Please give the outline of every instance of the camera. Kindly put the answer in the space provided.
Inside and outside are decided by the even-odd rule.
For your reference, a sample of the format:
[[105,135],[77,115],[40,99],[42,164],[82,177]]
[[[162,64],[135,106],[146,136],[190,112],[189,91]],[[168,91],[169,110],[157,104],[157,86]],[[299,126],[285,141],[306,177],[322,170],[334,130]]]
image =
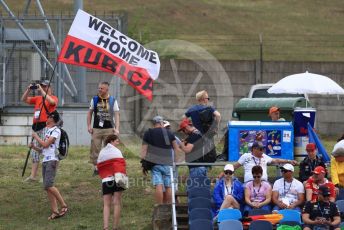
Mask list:
[[31,90],[35,90],[38,89],[38,85],[42,82],[38,81],[35,81],[30,84],[30,88]]

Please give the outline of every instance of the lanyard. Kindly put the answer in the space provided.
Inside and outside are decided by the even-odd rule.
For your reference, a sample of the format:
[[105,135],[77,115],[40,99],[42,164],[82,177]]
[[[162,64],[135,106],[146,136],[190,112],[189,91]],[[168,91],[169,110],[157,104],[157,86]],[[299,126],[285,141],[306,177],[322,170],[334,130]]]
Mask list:
[[256,166],[261,164],[261,158],[258,158],[258,164],[256,161],[254,156],[252,156],[252,160],[253,160]]
[[254,183],[252,183],[253,186],[252,187],[254,195],[254,198],[257,198],[260,190],[261,188],[261,182],[258,189],[258,191],[256,191],[254,187]]
[[227,195],[232,195],[233,193],[233,184],[232,182],[231,188],[231,192],[229,192],[228,187],[224,181],[225,185],[225,186],[227,193]]
[[287,191],[286,188],[286,183],[284,179],[284,195],[285,195],[290,191],[293,181],[292,179],[292,182],[291,182],[289,187]]
[[[317,203],[318,205],[318,210],[320,211],[321,215],[321,217],[324,217],[324,213],[325,205],[324,205],[323,209],[321,209],[319,200]],[[324,204],[324,203],[323,202],[323,204]]]

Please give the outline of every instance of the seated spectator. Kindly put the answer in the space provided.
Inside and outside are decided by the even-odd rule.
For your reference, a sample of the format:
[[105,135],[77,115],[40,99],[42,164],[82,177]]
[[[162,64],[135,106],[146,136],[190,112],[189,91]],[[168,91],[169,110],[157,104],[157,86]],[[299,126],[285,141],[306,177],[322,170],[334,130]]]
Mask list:
[[269,116],[271,119],[271,121],[286,121],[285,119],[280,117],[280,108],[276,107],[277,106],[272,106],[269,110]]
[[213,196],[213,200],[215,204],[215,206],[213,209],[214,216],[218,214],[219,210],[230,208],[240,209],[240,205],[243,201],[244,191],[242,183],[234,176],[234,168],[232,164],[227,164],[224,168],[224,176],[216,184],[214,188]]
[[240,167],[240,166],[244,166],[244,182],[252,181],[253,179],[251,171],[253,166],[261,166],[262,170],[263,170],[261,179],[266,181],[268,180],[267,169],[267,165],[270,164],[290,163],[294,165],[298,164],[297,163],[296,161],[276,158],[272,158],[264,153],[265,151],[265,146],[260,142],[254,142],[251,148],[251,153],[246,153],[241,156],[238,161],[234,165],[234,169],[236,169]]
[[338,194],[337,199],[344,199],[344,134],[338,141],[338,142],[334,147],[331,158],[331,177],[333,184],[335,184]]
[[309,179],[310,176],[312,176],[313,171],[317,166],[321,166],[325,168],[326,169],[325,163],[324,162],[321,156],[318,156],[316,153],[316,145],[313,143],[309,143],[308,145],[307,143],[306,150],[308,155],[304,158],[304,160],[300,162],[299,179],[302,183],[303,182]]
[[293,209],[301,212],[300,205],[302,205],[305,199],[305,192],[303,184],[299,181],[293,177],[294,167],[290,164],[285,164],[281,169],[282,174],[283,178],[276,180],[273,186],[272,193],[272,200],[275,206],[272,210],[289,209]]
[[340,220],[341,222],[340,214],[338,208],[335,203],[331,202],[330,199],[331,193],[327,186],[319,186],[319,192],[318,201],[314,203],[308,201],[305,205],[302,212],[302,219],[304,223],[304,230],[319,229],[323,230],[327,229],[332,230],[340,230]]
[[266,181],[262,181],[262,177],[263,171],[262,167],[258,165],[257,165],[252,168],[252,173],[254,180],[247,183],[245,189],[245,199],[246,205],[244,209],[244,211],[248,211],[252,209],[260,209],[271,210],[270,205],[272,192],[271,189],[271,185]]
[[314,169],[312,177],[309,178],[306,182],[306,187],[305,185],[306,191],[306,201],[316,202],[318,198],[318,191],[320,186],[324,185],[328,187],[331,194],[330,199],[331,202],[334,202],[336,197],[335,188],[334,184],[331,182],[326,178],[325,179],[326,170],[322,166],[318,166]]

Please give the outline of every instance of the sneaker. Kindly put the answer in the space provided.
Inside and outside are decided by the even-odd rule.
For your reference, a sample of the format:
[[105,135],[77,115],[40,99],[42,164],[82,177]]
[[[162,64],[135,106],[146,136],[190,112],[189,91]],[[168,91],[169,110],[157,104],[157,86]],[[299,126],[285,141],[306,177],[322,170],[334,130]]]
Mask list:
[[93,172],[93,176],[97,176],[99,173],[97,172],[99,171],[95,169]]
[[30,176],[28,177],[23,181],[26,182],[36,182],[39,180],[35,178],[33,178]]

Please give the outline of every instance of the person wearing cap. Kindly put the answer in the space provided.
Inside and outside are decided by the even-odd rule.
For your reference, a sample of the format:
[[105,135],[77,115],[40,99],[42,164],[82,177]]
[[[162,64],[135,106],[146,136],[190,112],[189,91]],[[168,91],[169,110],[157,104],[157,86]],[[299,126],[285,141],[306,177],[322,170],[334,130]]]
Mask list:
[[317,166],[313,171],[313,175],[306,182],[305,188],[306,190],[306,201],[316,202],[318,198],[318,188],[323,185],[328,187],[331,194],[330,197],[330,202],[334,202],[336,198],[335,187],[333,183],[326,178],[325,179],[326,170],[325,168],[321,166]]
[[338,193],[337,198],[339,200],[343,199],[344,201],[344,135],[343,135],[334,146],[331,156],[331,177],[333,184],[335,184]]
[[[180,151],[175,138],[174,134],[167,129],[163,127],[163,121],[164,119],[160,116],[155,116],[152,121],[153,123],[153,128],[148,129],[144,134],[143,139],[141,150],[141,159],[144,159],[154,163],[154,165],[151,170],[152,183],[155,188],[155,192],[154,196],[156,204],[171,203],[171,176],[170,171],[172,163],[173,158],[172,154],[171,149],[176,153]],[[145,175],[147,171],[143,171]]]
[[272,158],[264,153],[265,149],[265,145],[262,144],[264,143],[258,142],[254,142],[252,145],[251,149],[251,153],[246,153],[241,156],[238,161],[234,165],[234,169],[236,169],[242,166],[244,167],[244,182],[247,183],[248,181],[252,181],[253,179],[252,172],[251,174],[252,167],[258,165],[262,167],[263,171],[262,176],[262,180],[268,181],[267,169],[267,165],[269,164],[273,164],[290,163],[296,166],[297,162],[293,160],[282,159],[278,158]]
[[212,197],[215,205],[212,210],[215,217],[220,210],[228,208],[240,209],[240,206],[243,202],[244,193],[244,189],[242,184],[234,175],[234,167],[231,163],[224,166],[224,177],[217,181],[215,185]]
[[[179,126],[179,132],[182,132],[187,135],[187,136],[181,145],[181,149],[185,154],[185,156],[186,162],[191,163],[198,163],[207,162],[206,157],[208,156],[203,154],[203,146],[202,135],[200,131],[194,127],[191,121],[187,118],[183,118]],[[189,165],[189,171],[190,177],[208,176],[207,175],[208,167],[204,166],[199,166]]]
[[302,205],[305,199],[305,192],[303,184],[298,180],[293,177],[294,170],[294,166],[290,164],[285,164],[280,168],[283,176],[283,178],[276,180],[274,183],[272,191],[272,200],[275,206],[272,210],[289,209],[293,209],[301,212],[300,205]]
[[[29,146],[37,151],[42,153],[43,157],[42,163],[42,167],[43,185],[47,193],[50,203],[51,210],[51,214],[48,218],[48,220],[53,220],[63,216],[67,213],[68,209],[67,205],[58,189],[54,185],[55,178],[59,159],[56,154],[59,144],[61,134],[61,130],[56,126],[60,119],[59,113],[56,110],[48,115],[46,126],[47,129],[44,138],[40,138],[40,136],[35,132],[32,133],[32,137],[36,140],[38,144],[32,142]],[[58,209],[58,203],[61,209],[61,210]]]
[[[34,106],[34,112],[33,117],[32,130],[38,134],[42,139],[46,130],[47,114],[55,111],[58,104],[58,99],[53,93],[51,88],[50,81],[45,80],[38,84],[30,84],[26,89],[21,98],[21,101]],[[40,158],[40,154],[33,149],[31,149],[32,166],[30,176],[23,181],[29,182],[38,181],[37,176]],[[35,93],[36,89],[39,95],[35,96],[30,96],[31,93]]]
[[270,203],[272,194],[271,187],[270,183],[266,181],[262,180],[263,169],[260,165],[256,165],[252,167],[251,172],[253,176],[253,181],[248,181],[245,187],[245,202],[246,204],[244,208],[244,212],[246,212],[252,209],[261,209],[269,211],[271,211]]
[[[87,115],[87,126],[89,134],[91,134],[91,139],[90,158],[89,163],[93,164],[93,174],[94,176],[98,174],[97,167],[97,159],[105,140],[109,135],[114,134],[119,135],[120,121],[120,113],[119,106],[117,101],[114,97],[109,94],[109,88],[110,84],[107,82],[101,82],[98,86],[98,94],[91,99],[90,106]],[[91,124],[92,116],[94,116],[93,123],[92,127]]]
[[280,118],[280,108],[276,107],[277,106],[272,106],[269,110],[269,116],[271,119],[271,121],[285,121],[285,119],[284,118]]
[[323,160],[322,156],[316,154],[316,145],[313,143],[308,143],[306,146],[307,156],[300,162],[299,179],[302,182],[306,181],[312,174],[315,168],[315,167],[320,166],[324,167],[326,169],[325,163]]
[[306,203],[302,211],[302,219],[304,224],[303,229],[306,230],[319,229],[340,230],[340,224],[341,222],[340,213],[336,203],[330,201],[331,193],[327,186],[319,186],[319,193],[318,198],[316,202],[306,202]]

